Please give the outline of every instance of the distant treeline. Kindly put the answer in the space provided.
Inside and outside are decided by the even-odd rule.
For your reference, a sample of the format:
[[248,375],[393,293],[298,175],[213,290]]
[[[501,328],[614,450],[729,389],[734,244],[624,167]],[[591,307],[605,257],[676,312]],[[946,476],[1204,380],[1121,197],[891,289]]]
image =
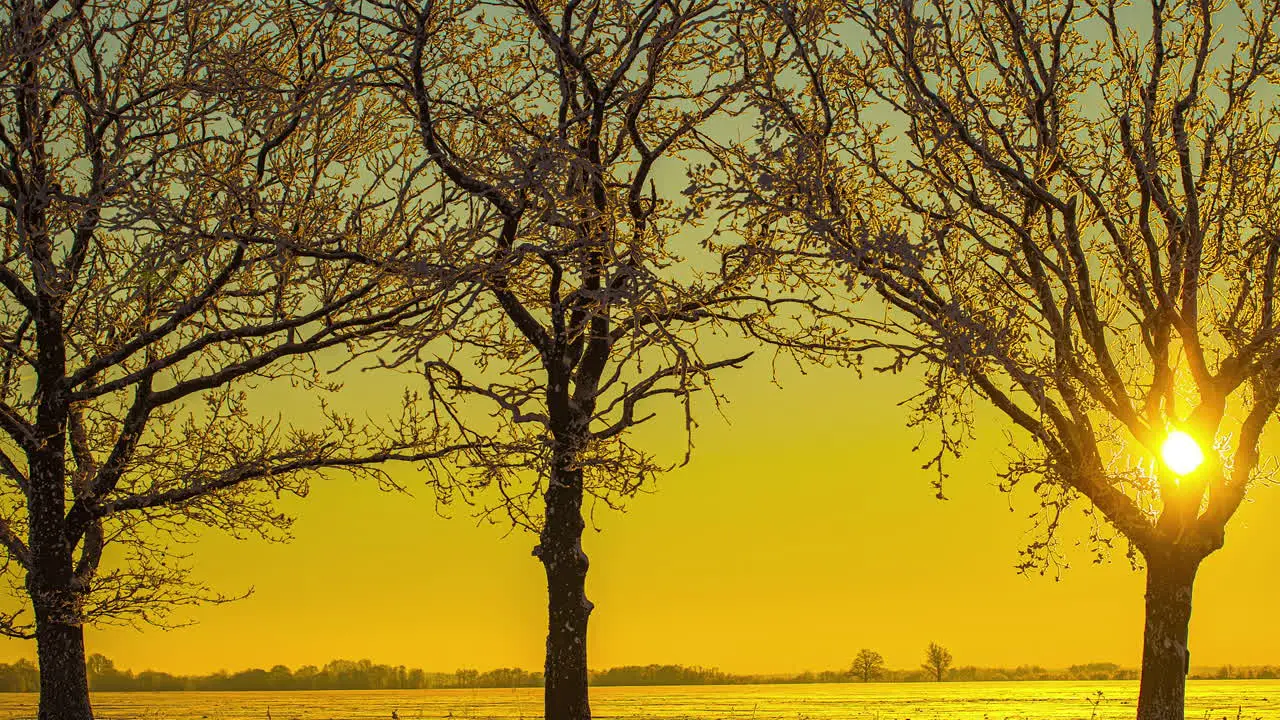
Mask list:
[[88,658],[87,665],[90,687],[94,691],[229,691],[379,690],[450,688],[487,688],[540,687],[543,683],[542,672],[530,672],[517,668],[501,668],[482,672],[472,669],[460,669],[452,673],[429,672],[416,668],[375,664],[369,660],[334,660],[323,666],[305,665],[292,670],[284,665],[277,665],[269,669],[250,669],[232,673],[222,671],[202,676],[182,676],[152,671],[138,672],[117,669],[112,661],[96,653]]
[[[807,672],[789,675],[769,674],[738,675],[725,673],[715,669],[666,665],[628,666],[592,673],[592,683],[596,685],[662,685],[843,683],[860,681],[855,675],[848,671]],[[1007,668],[956,667],[947,670],[946,677],[948,681],[1024,681],[1047,680],[1129,680],[1138,678],[1138,671],[1110,663],[1094,663],[1062,669],[1049,669],[1032,665]],[[879,669],[876,682],[922,682],[934,680],[927,671],[921,669],[907,670]]]
[[[767,674],[742,675],[726,673],[714,668],[689,667],[676,665],[621,666],[591,674],[592,684],[601,686],[672,685],[842,683],[860,681],[850,671],[805,672],[791,675]],[[993,668],[964,666],[947,669],[946,676],[947,681],[993,682],[1004,681],[1070,681],[1137,680],[1139,669],[1123,667],[1114,663],[1089,663],[1056,670],[1031,664],[1012,668]],[[1219,668],[1194,668],[1190,679],[1280,679],[1280,666],[1223,666]],[[926,682],[934,679],[923,669],[904,670],[880,669],[875,682]]]
[[[859,681],[850,671],[807,672],[789,675],[771,674],[730,674],[714,669],[667,665],[619,667],[592,673],[592,684],[601,686],[670,685],[842,683]],[[1135,679],[1138,671],[1109,663],[1097,663],[1086,665],[1074,666],[1065,670],[1051,670],[1036,666],[1023,666],[1011,669],[1002,668],[957,667],[947,670],[947,680],[955,681],[1090,680]],[[880,669],[876,682],[922,682],[934,679],[923,669],[909,670]]]
[[1189,674],[1190,679],[1232,679],[1248,680],[1259,679],[1280,679],[1280,666],[1238,666],[1226,665],[1213,670],[1207,668],[1195,669]]
[[[415,668],[375,664],[368,660],[335,660],[321,667],[306,665],[293,670],[280,664],[268,670],[252,669],[231,673],[224,671],[202,676],[185,676],[147,670],[140,672],[117,669],[111,660],[95,653],[87,661],[91,689],[98,692],[181,691],[270,691],[541,687],[543,680],[542,673],[513,668],[501,668],[482,672],[472,669],[460,669],[452,673],[428,672]],[[857,681],[846,671],[809,672],[791,675],[749,675],[725,673],[717,669],[674,665],[621,666],[590,673],[593,686],[702,685],[785,683],[824,683]],[[1138,671],[1111,663],[1093,663],[1061,669],[1049,669],[1032,665],[1009,668],[956,667],[947,672],[949,681],[1134,680]],[[21,659],[11,664],[0,663],[0,692],[34,692],[38,690],[37,666],[28,660]],[[1198,668],[1191,675],[1191,679],[1280,679],[1280,666],[1225,666],[1216,669]],[[916,682],[930,679],[921,670],[885,670],[881,673],[878,682]]]

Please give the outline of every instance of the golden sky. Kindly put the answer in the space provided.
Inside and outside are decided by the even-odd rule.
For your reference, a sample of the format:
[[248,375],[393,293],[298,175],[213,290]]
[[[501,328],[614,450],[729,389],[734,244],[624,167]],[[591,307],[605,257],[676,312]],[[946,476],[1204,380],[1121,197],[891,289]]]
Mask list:
[[[1031,506],[1015,503],[1015,513],[993,483],[1000,463],[999,427],[982,428],[983,436],[948,484],[949,501],[935,501],[921,455],[909,453],[920,433],[904,428],[905,411],[895,404],[912,392],[911,378],[873,375],[861,381],[844,370],[782,371],[783,389],[773,386],[766,357],[722,378],[720,386],[731,399],[726,422],[704,406],[692,463],[661,478],[656,493],[636,498],[625,515],[602,511],[584,543],[591,560],[588,595],[596,604],[589,641],[591,667],[655,663],[701,664],[735,672],[793,672],[847,667],[860,646],[881,651],[890,667],[915,667],[930,640],[949,646],[959,665],[1070,664],[1105,660],[1136,667],[1140,660],[1142,579],[1122,561],[1097,567],[1082,553],[1060,580],[1020,577],[1013,568]],[[340,657],[450,671],[459,667],[542,666],[545,598],[542,568],[530,554],[534,538],[493,526],[477,527],[460,506],[452,519],[438,518],[427,492],[406,499],[343,479],[316,485],[310,498],[290,505],[299,515],[294,543],[282,546],[210,535],[192,550],[198,573],[224,592],[256,588],[247,601],[188,612],[196,625],[172,631],[116,629],[89,632],[89,651],[107,654],[122,667],[199,673],[253,666],[319,664]],[[1230,527],[1226,547],[1204,563],[1197,583],[1191,642],[1194,665],[1280,663],[1280,625],[1273,608],[1280,591],[1280,500],[1274,488],[1257,488]],[[343,391],[363,398],[376,391],[397,395],[398,378],[382,377],[372,388],[367,375]],[[34,646],[6,640],[0,656],[33,656]],[[658,441],[671,445],[679,418],[670,418]]]

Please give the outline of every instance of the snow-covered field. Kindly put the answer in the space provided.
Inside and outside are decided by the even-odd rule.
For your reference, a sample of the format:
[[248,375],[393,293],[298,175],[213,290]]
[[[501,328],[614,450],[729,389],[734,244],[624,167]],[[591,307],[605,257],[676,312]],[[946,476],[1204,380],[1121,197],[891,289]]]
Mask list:
[[[922,683],[650,687],[604,687],[592,689],[593,716],[598,719],[663,720],[1109,720],[1133,717],[1137,687],[1135,682],[1014,682],[1006,683]],[[540,717],[541,694],[537,689],[504,690],[499,689],[395,691],[99,694],[95,696],[96,714],[104,720],[132,718],[154,720],[387,720],[395,711],[402,720],[439,719],[530,719]],[[1280,681],[1190,681],[1187,720],[1280,720]],[[0,720],[34,717],[35,696],[0,693]]]

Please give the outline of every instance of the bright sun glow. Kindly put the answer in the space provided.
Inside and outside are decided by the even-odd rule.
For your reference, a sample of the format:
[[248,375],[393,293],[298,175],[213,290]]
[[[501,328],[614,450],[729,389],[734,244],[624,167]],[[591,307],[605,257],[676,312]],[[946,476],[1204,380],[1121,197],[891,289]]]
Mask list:
[[1185,432],[1178,430],[1172,430],[1162,447],[1162,457],[1167,466],[1179,475],[1185,475],[1195,470],[1204,461],[1204,454],[1195,439]]

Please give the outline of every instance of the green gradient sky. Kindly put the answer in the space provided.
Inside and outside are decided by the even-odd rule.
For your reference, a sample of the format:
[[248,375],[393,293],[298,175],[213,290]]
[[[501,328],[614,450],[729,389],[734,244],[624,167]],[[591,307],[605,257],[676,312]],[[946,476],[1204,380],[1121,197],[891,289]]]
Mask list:
[[[588,591],[597,608],[591,623],[591,667],[658,662],[710,665],[737,672],[787,672],[845,667],[860,646],[880,650],[891,667],[915,667],[929,640],[950,646],[959,665],[1068,664],[1102,660],[1137,666],[1141,647],[1141,577],[1122,562],[1098,567],[1081,554],[1061,581],[1015,574],[1016,550],[1029,526],[1019,505],[1013,513],[993,482],[999,459],[998,433],[988,432],[948,485],[949,502],[936,501],[912,447],[918,436],[895,403],[910,393],[909,378],[874,376],[862,381],[843,371],[783,372],[783,390],[771,384],[767,361],[722,378],[730,424],[703,408],[693,463],[662,478],[657,493],[636,499],[626,514],[599,512],[600,531],[584,541],[592,562]],[[194,550],[198,572],[225,592],[255,586],[250,600],[188,613],[199,624],[174,631],[115,629],[90,632],[89,651],[108,654],[122,667],[196,673],[253,666],[319,664],[340,656],[447,671],[458,667],[541,666],[545,594],[541,567],[530,554],[533,537],[475,525],[459,507],[453,520],[437,518],[427,492],[411,499],[340,480],[316,486],[310,499],[290,505],[300,514],[294,543],[282,546],[210,536]],[[1280,588],[1280,497],[1264,486],[1231,523],[1226,547],[1206,562],[1198,580],[1192,629],[1193,665],[1280,663],[1280,624],[1272,611]],[[364,379],[344,389],[349,398],[396,391],[397,378]],[[32,656],[34,646],[8,640],[0,655]],[[678,418],[655,436],[670,446]]]

